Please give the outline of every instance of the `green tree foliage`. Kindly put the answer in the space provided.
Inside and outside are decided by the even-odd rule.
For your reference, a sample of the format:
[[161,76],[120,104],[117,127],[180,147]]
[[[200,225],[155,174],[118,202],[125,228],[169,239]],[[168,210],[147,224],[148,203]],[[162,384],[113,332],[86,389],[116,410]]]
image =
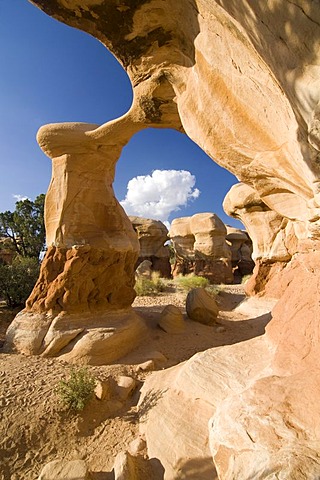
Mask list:
[[45,239],[44,214],[44,205],[45,195],[41,194],[33,201],[28,199],[16,202],[16,207],[14,212],[7,211],[0,214],[0,236],[10,238],[17,254],[23,257],[39,258],[40,252],[44,249]]
[[14,258],[14,259],[12,264],[0,264],[0,294],[1,298],[5,299],[7,305],[11,308],[23,305],[29,296],[38,277],[39,273],[39,264],[38,259],[18,256]]

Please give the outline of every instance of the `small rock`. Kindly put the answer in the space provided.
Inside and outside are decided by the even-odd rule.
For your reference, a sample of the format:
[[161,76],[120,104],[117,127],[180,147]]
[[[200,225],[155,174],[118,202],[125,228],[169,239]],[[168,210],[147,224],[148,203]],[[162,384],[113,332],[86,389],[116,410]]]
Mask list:
[[129,453],[134,456],[142,452],[146,447],[146,443],[145,439],[140,436],[136,438],[129,444]]
[[155,369],[155,365],[153,360],[149,360],[141,364],[139,364],[136,368],[136,370],[137,372],[142,371],[151,371]]
[[140,277],[142,276],[147,278],[151,278],[152,268],[152,262],[148,260],[143,260],[137,268],[136,271],[136,277]]
[[91,480],[92,478],[88,469],[85,462],[82,460],[65,461],[63,460],[55,460],[48,463],[42,470],[38,479],[39,480]]
[[100,381],[99,379],[96,383],[95,390],[94,392],[96,397],[100,400],[110,399],[112,395],[112,390],[110,381],[109,379],[105,381]]
[[136,386],[136,380],[131,377],[125,376],[121,376],[117,381],[116,393],[118,397],[119,397],[121,401],[125,401],[133,392]]
[[160,318],[158,325],[166,332],[170,334],[179,334],[185,330],[185,323],[180,309],[174,305],[167,305],[161,313]]
[[116,457],[113,469],[114,471],[114,480],[139,480],[135,463],[136,463],[135,459],[130,453],[126,451],[127,452],[120,452]]

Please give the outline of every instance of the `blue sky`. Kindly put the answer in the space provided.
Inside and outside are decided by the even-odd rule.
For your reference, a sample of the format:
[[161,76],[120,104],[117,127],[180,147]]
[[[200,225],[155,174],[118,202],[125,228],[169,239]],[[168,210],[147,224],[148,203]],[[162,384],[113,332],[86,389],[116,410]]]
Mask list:
[[[40,150],[35,139],[38,128],[47,123],[74,121],[102,124],[125,113],[130,107],[132,100],[132,89],[127,75],[115,58],[97,40],[82,32],[71,28],[49,17],[25,0],[0,0],[0,59],[1,63],[0,86],[0,211],[13,210],[16,199],[13,195],[21,195],[34,199],[38,194],[46,192],[51,176],[51,161]],[[141,193],[146,182],[156,182],[158,177],[151,173],[155,170],[182,170],[190,172],[185,199],[189,199],[187,206],[183,206],[169,215],[169,221],[176,217],[192,215],[201,212],[214,212],[227,224],[243,227],[240,223],[224,214],[221,205],[224,197],[231,185],[237,182],[234,176],[217,165],[196,145],[186,136],[173,130],[161,129],[149,129],[136,134],[125,148],[117,165],[114,189],[119,201],[124,200],[127,193],[127,184],[134,177],[142,177],[132,184],[145,204],[147,199]],[[178,173],[170,176],[173,182],[172,189],[178,188],[182,176]],[[167,182],[167,193],[170,186]]]

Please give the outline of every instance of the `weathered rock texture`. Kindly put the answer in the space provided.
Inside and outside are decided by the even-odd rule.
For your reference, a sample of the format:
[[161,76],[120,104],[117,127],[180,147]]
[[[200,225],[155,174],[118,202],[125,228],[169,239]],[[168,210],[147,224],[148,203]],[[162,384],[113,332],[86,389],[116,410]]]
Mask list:
[[136,267],[140,265],[143,261],[148,260],[151,262],[151,270],[154,271],[160,272],[161,276],[165,278],[171,278],[171,267],[169,259],[170,256],[169,247],[164,245],[168,238],[168,230],[164,224],[160,221],[138,217],[130,216],[129,218],[135,231],[137,234],[140,246],[140,252]]
[[[147,127],[170,127],[182,130],[213,158],[256,192],[263,203],[278,216],[274,220],[277,232],[295,227],[298,223],[309,240],[320,238],[320,119],[320,11],[318,1],[261,0],[123,0],[31,0],[49,14],[96,37],[110,49],[126,69],[132,82],[134,94],[133,106],[124,117],[101,126],[45,127],[39,141],[57,130],[57,149],[51,156],[58,163],[86,164],[89,179],[94,172],[95,156],[101,149],[106,151],[105,164],[110,161],[109,148],[113,151],[139,129]],[[220,478],[315,478],[319,477],[319,412],[314,400],[319,394],[319,274],[317,245],[307,241],[302,252],[302,238],[288,269],[286,264],[281,273],[282,285],[288,285],[278,305],[266,336],[252,341],[245,351],[242,344],[222,347],[212,353],[216,358],[211,363],[208,352],[201,353],[183,367],[184,375],[180,373],[172,383],[171,372],[163,372],[164,380],[177,388],[166,395],[166,407],[160,416],[154,407],[148,414],[148,449],[165,465],[167,478],[199,478],[215,478],[208,445],[208,427],[202,421],[213,414],[212,401],[216,404],[216,416],[210,426],[211,450]],[[52,215],[53,223],[48,225],[50,238],[64,239],[63,247],[72,248],[69,238],[82,236],[68,224],[65,231]],[[286,249],[276,249],[278,262],[287,264],[291,250],[284,241]],[[190,365],[195,365],[200,357],[205,360],[197,376],[189,370]],[[38,284],[38,294],[34,298],[35,309],[42,308],[41,288]],[[91,248],[100,250],[102,238],[93,236]],[[252,425],[248,428],[243,408],[250,414],[254,412]],[[295,264],[296,282],[291,281],[290,271]],[[301,286],[302,281],[311,288],[312,297]],[[185,422],[185,412],[192,413],[192,422]],[[194,389],[194,379],[207,378]],[[176,430],[177,420],[188,429]],[[120,284],[131,290],[130,279]],[[169,422],[165,420],[174,409],[175,414]],[[59,295],[65,309],[66,297]],[[60,302],[53,304],[60,311]],[[233,433],[226,438],[227,429]],[[60,243],[53,248],[63,248]]]
[[[88,135],[98,127],[86,124],[58,124],[45,126],[38,132],[38,141],[45,153],[53,158],[52,178],[46,198],[45,215],[48,251],[42,263],[39,279],[27,302],[25,311],[15,319],[8,332],[6,349],[13,348],[26,353],[55,355],[67,353],[69,359],[101,363],[118,358],[135,346],[143,328],[142,323],[130,309],[135,296],[134,285],[134,269],[139,249],[138,240],[129,220],[114,195],[112,186],[115,164],[119,157],[122,147],[128,139],[122,132],[122,127],[117,124],[110,126],[111,134],[105,134],[103,139],[96,140]],[[66,352],[68,345],[73,347],[72,352]]]
[[189,318],[200,323],[207,325],[213,325],[217,323],[217,319],[219,311],[217,304],[214,298],[203,288],[195,288],[190,291],[187,296],[186,303],[186,311]]
[[[271,292],[268,286],[269,280],[286,267],[293,255],[299,251],[299,243],[306,239],[307,235],[305,226],[302,222],[290,220],[271,209],[262,201],[258,194],[254,189],[247,185],[239,183],[233,186],[228,193],[224,201],[223,206],[225,210],[229,215],[241,220],[246,227],[253,244],[253,250],[252,257],[256,263],[254,270],[254,274],[247,285],[247,293],[253,294],[265,292],[266,287],[269,294]],[[281,296],[283,290],[276,288],[273,294],[277,297]]]
[[92,478],[88,469],[84,461],[82,460],[62,461],[64,460],[56,460],[48,463],[42,470],[38,480],[91,480]]
[[158,324],[164,331],[170,334],[179,334],[185,330],[185,322],[181,310],[177,306],[173,305],[167,305],[161,313],[160,318]]
[[236,283],[241,282],[243,276],[251,274],[253,270],[254,266],[254,262],[252,259],[252,242],[249,236],[246,231],[235,228],[227,225],[227,232],[226,239],[229,246],[231,250],[231,263],[234,276],[234,282]]
[[176,258],[173,270],[173,275],[186,274],[193,273],[207,278],[212,284],[223,283],[232,283],[233,279],[231,263],[231,253],[226,241],[227,230],[224,224],[216,214],[210,213],[195,214],[191,217],[178,218],[173,220],[170,229],[169,236],[173,244]]

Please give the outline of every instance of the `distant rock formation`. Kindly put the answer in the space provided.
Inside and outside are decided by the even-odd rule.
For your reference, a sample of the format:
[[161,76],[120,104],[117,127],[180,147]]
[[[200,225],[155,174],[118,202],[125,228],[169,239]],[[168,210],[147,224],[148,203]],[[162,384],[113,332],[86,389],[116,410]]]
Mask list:
[[192,273],[207,278],[212,284],[227,283],[233,283],[233,277],[231,263],[231,252],[226,242],[226,237],[227,231],[225,225],[215,213],[200,213],[189,217],[178,218],[173,220],[170,229],[169,236],[172,242],[175,253],[175,264],[173,268],[173,275],[186,274]]
[[231,260],[232,268],[234,276],[234,283],[240,283],[243,277],[252,273],[254,266],[254,262],[252,258],[252,243],[251,239],[246,231],[235,228],[227,225],[227,233],[226,237],[227,243],[231,250]]
[[168,241],[168,230],[164,224],[160,221],[134,216],[129,216],[129,218],[136,233],[137,233],[140,246],[140,251],[136,267],[138,267],[143,261],[147,260],[151,262],[151,270],[159,272],[162,277],[167,278],[171,278],[171,267],[169,259],[170,255],[169,247],[164,244]]

